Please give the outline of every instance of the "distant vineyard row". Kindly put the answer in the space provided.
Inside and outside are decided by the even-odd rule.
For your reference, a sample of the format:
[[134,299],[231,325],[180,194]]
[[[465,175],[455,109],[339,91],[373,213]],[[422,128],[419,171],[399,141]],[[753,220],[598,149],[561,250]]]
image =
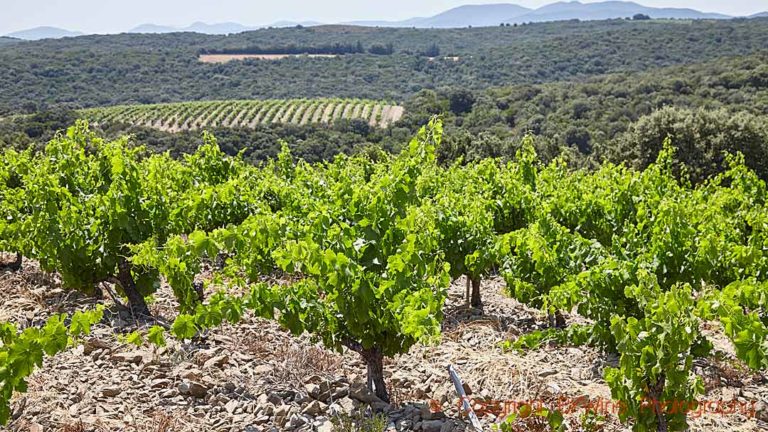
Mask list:
[[370,125],[376,127],[386,127],[399,120],[404,112],[403,107],[379,101],[348,99],[302,99],[300,100],[251,100],[207,101],[161,104],[117,106],[82,110],[81,114],[90,121],[101,124],[114,123],[124,123],[150,127],[170,132],[220,127],[230,127],[253,128],[259,125],[278,123],[287,124],[328,124],[340,119],[357,119],[366,121]]

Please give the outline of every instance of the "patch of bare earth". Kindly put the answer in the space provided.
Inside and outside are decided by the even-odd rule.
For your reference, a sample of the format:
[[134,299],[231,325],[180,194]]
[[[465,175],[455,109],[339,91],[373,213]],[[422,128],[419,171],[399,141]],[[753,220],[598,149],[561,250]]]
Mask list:
[[205,63],[226,63],[232,61],[240,61],[248,59],[257,60],[278,60],[295,57],[302,58],[335,58],[339,55],[327,54],[201,54],[198,58],[199,61]]
[[[333,353],[303,336],[295,337],[270,321],[249,317],[236,326],[223,326],[187,344],[172,340],[164,349],[138,348],[117,343],[116,335],[137,329],[135,322],[104,299],[109,309],[104,321],[74,348],[45,361],[43,368],[32,374],[28,393],[14,396],[13,419],[4,431],[283,431],[333,431],[332,419],[368,406],[388,412],[388,430],[457,431],[470,430],[457,409],[457,397],[445,367],[451,363],[472,391],[472,397],[506,401],[536,401],[553,406],[564,401],[576,409],[565,416],[570,430],[583,430],[580,404],[610,399],[610,391],[601,377],[604,367],[616,364],[616,358],[589,347],[547,347],[527,352],[503,352],[498,343],[546,325],[546,316],[503,295],[503,283],[496,279],[483,282],[484,310],[469,310],[464,304],[464,279],[452,284],[446,304],[443,336],[439,344],[413,347],[409,353],[386,360],[385,369],[393,404],[382,403],[365,390],[365,366],[356,353]],[[35,263],[26,261],[20,272],[0,272],[0,320],[11,320],[23,326],[40,324],[50,314],[94,307],[94,298],[62,290],[56,277],[41,271]],[[713,360],[697,361],[695,371],[704,377],[708,391],[703,399],[768,403],[768,386],[765,376],[748,372],[726,351]],[[762,430],[767,424],[738,414],[720,415],[707,414],[690,420],[692,431]],[[173,319],[176,305],[169,287],[163,285],[150,307],[158,318]],[[630,430],[608,413],[595,430],[606,431]],[[497,418],[487,414],[481,418],[486,431]],[[529,425],[519,430],[547,430]],[[706,331],[719,334],[714,325]]]

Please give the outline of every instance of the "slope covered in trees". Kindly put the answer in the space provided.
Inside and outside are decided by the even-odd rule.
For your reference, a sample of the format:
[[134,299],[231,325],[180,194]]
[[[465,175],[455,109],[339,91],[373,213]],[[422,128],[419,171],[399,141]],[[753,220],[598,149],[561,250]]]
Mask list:
[[[768,175],[761,163],[768,138],[766,119],[768,107],[766,54],[730,57],[693,65],[667,67],[649,72],[619,73],[592,77],[586,80],[543,84],[523,84],[472,91],[447,87],[419,92],[405,103],[406,111],[401,120],[383,129],[358,121],[336,120],[325,126],[318,124],[250,124],[245,128],[233,127],[235,118],[211,119],[205,128],[215,133],[223,150],[232,156],[243,150],[246,160],[261,161],[279,154],[281,141],[285,141],[297,156],[309,161],[327,160],[339,153],[349,154],[374,147],[394,152],[434,114],[443,115],[446,130],[445,145],[438,149],[439,160],[446,164],[460,157],[471,160],[493,157],[512,158],[519,147],[520,138],[527,133],[535,134],[537,150],[545,161],[564,153],[573,164],[595,167],[606,159],[642,167],[654,160],[661,141],[669,134],[682,143],[689,142],[699,150],[687,153],[690,167],[707,175],[713,173],[712,166],[723,168],[720,150],[741,151],[747,155],[746,161],[763,179]],[[74,111],[56,109],[27,116],[16,116],[0,121],[0,145],[22,148],[32,145],[42,146],[58,130],[64,129],[82,115]],[[169,134],[153,128],[121,124],[103,124],[102,128],[108,136],[116,137],[129,132],[153,151],[170,151],[175,157],[192,152],[201,142],[200,132],[180,130]],[[649,147],[641,143],[640,135],[653,138],[654,146]],[[116,108],[106,108],[94,112],[107,112]],[[661,113],[654,112],[666,107],[672,107]]]
[[[130,34],[83,37],[22,43],[0,48],[0,88],[0,112],[30,109],[30,101],[38,106],[65,105],[76,108],[125,104],[220,99],[342,97],[401,101],[423,89],[446,86],[480,89],[492,86],[576,79],[612,72],[646,70],[657,67],[706,61],[724,55],[748,55],[768,46],[768,20],[696,21],[641,21],[557,22],[508,27],[460,29],[394,29],[341,26],[261,30],[229,36],[215,36],[186,33],[159,35]],[[373,46],[393,44],[394,55],[352,54],[333,59],[288,59],[267,62],[251,61],[207,65],[196,60],[201,50],[234,50],[250,48],[277,49],[292,45],[304,47],[359,43],[367,50]],[[429,59],[422,54],[435,45],[442,56],[455,56],[459,60]]]
[[[420,125],[433,114],[442,113],[446,121],[447,143],[440,152],[440,159],[448,161],[461,156],[469,160],[490,157],[512,157],[516,149],[514,143],[527,133],[535,134],[541,155],[547,160],[564,152],[575,163],[594,166],[606,159],[616,162],[626,162],[642,167],[655,160],[660,144],[668,134],[699,148],[687,161],[692,166],[702,166],[721,159],[720,150],[743,151],[752,167],[765,179],[768,174],[760,164],[768,144],[768,72],[765,53],[752,56],[726,58],[694,65],[669,67],[643,73],[621,73],[593,77],[583,81],[499,87],[477,92],[450,89],[422,92],[406,103],[407,111],[400,125]],[[637,128],[642,129],[641,135],[656,143],[653,152],[642,150]],[[711,147],[712,140],[721,143]]]
[[21,42],[21,40],[13,38],[7,37],[0,37],[0,46],[5,45],[13,44],[16,43]]

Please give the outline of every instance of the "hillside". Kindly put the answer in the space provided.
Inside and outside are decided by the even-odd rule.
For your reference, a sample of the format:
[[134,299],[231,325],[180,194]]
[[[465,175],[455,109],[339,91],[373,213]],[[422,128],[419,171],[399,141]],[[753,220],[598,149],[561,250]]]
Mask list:
[[202,22],[197,22],[185,27],[174,27],[151,24],[143,24],[132,29],[127,33],[162,33],[185,32],[191,32],[214,35],[223,35],[240,33],[257,29],[257,27],[251,27],[231,22],[210,24]]
[[470,5],[458,7],[434,16],[430,18],[419,21],[416,25],[424,27],[453,27],[476,26],[491,26],[499,24],[499,17],[514,17],[522,15],[530,11],[530,9],[511,4],[495,4],[491,5]]
[[9,37],[26,40],[57,39],[57,38],[72,37],[83,35],[83,32],[72,31],[54,27],[43,26],[11,33],[7,35]]
[[[610,20],[583,22],[547,23],[520,26],[464,29],[403,29],[326,26],[306,28],[266,29],[227,36],[216,36],[187,33],[152,35],[130,34],[82,37],[32,42],[10,48],[0,48],[0,85],[4,90],[0,96],[0,111],[19,108],[31,100],[42,106],[65,104],[74,108],[139,103],[154,103],[211,99],[233,99],[319,97],[345,97],[402,101],[425,88],[462,86],[477,90],[493,86],[579,79],[593,75],[707,61],[727,53],[731,55],[750,54],[768,45],[768,23],[762,20],[674,22]],[[242,49],[250,47],[277,48],[293,45],[306,47],[359,43],[365,49],[392,44],[394,55],[353,54],[331,60],[291,59],[264,62],[250,61],[213,65],[197,62],[200,50]],[[458,57],[457,61],[440,58],[432,61],[421,54],[435,44],[442,55]]]
[[[768,54],[729,58],[693,65],[667,67],[647,72],[619,73],[592,77],[579,82],[559,82],[498,87],[474,93],[472,106],[467,112],[455,114],[448,108],[456,92],[420,94],[407,104],[407,114],[402,121],[411,124],[425,121],[437,107],[445,112],[448,145],[441,156],[447,161],[461,156],[469,159],[490,156],[513,157],[516,148],[508,146],[532,131],[543,147],[549,147],[551,156],[568,152],[573,162],[596,163],[607,158],[617,162],[638,163],[636,156],[622,137],[635,125],[667,106],[684,112],[702,110],[719,113],[717,118],[753,124],[757,134],[753,142],[768,142]],[[757,169],[761,177],[768,179],[768,170],[758,168],[760,161],[750,159],[748,163]],[[747,126],[742,125],[741,136],[746,137]],[[726,125],[719,125],[725,135]],[[768,150],[768,144],[761,145]]]
[[[199,125],[215,133],[221,146],[229,155],[243,151],[247,160],[257,162],[276,155],[280,150],[280,142],[284,142],[302,159],[313,161],[327,160],[340,153],[353,153],[371,146],[395,152],[402,143],[433,115],[438,113],[444,116],[446,129],[445,144],[438,151],[441,160],[447,163],[459,157],[469,160],[487,156],[513,158],[521,138],[528,132],[535,132],[541,156],[548,161],[558,155],[566,155],[574,165],[592,166],[606,157],[633,164],[639,161],[633,153],[626,150],[623,136],[639,122],[644,121],[657,110],[667,107],[683,110],[703,109],[718,112],[717,118],[761,120],[756,132],[768,142],[768,127],[764,120],[768,112],[768,75],[766,53],[749,56],[719,59],[703,63],[668,67],[645,72],[625,72],[591,77],[577,81],[553,82],[541,84],[520,84],[482,89],[467,93],[461,88],[445,88],[421,91],[404,101],[405,110],[403,118],[386,128],[343,121],[313,122],[314,116],[287,123],[263,122],[256,111],[242,109],[244,104],[258,105],[259,101],[231,101],[229,115],[218,119],[199,112],[189,112],[188,128],[173,115],[160,115],[161,110],[152,106],[112,107],[91,110],[100,115],[119,112],[146,111],[145,121],[101,122],[100,127],[112,136],[130,133],[152,150],[159,152],[170,151],[175,157],[190,152],[200,143]],[[0,146],[23,148],[40,145],[81,116],[76,112],[56,109],[0,122]],[[207,102],[172,104],[168,109],[190,105],[206,106]],[[768,178],[768,173],[750,162],[762,177]],[[465,106],[454,105],[453,100],[465,101]],[[232,116],[245,111],[244,117]]]
[[396,27],[439,28],[458,28],[470,26],[478,27],[499,25],[502,17],[513,17],[522,15],[533,10],[513,4],[487,4],[485,5],[465,5],[454,8],[430,17],[418,18],[413,18],[401,21],[354,21],[350,23],[354,25]]

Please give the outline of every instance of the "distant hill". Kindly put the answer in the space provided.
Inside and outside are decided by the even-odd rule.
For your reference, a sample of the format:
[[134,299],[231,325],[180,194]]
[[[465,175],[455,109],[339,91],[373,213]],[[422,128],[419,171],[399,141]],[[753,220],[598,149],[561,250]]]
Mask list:
[[225,23],[218,23],[210,24],[202,22],[196,22],[191,25],[186,27],[177,27],[158,25],[149,23],[141,25],[128,31],[128,33],[156,33],[193,32],[207,34],[221,35],[228,34],[234,34],[257,29],[259,27],[250,27],[231,22]]
[[234,34],[257,29],[259,27],[252,27],[232,22],[208,24],[203,22],[196,22],[182,30],[185,31],[208,34]]
[[35,40],[57,38],[78,36],[83,35],[83,33],[54,27],[43,26],[11,33],[7,35],[8,37],[26,40]]
[[630,1],[609,1],[593,3],[581,3],[576,1],[553,3],[534,10],[513,4],[501,4],[467,5],[454,8],[431,17],[413,18],[401,21],[354,21],[347,24],[367,26],[390,27],[447,28],[494,26],[505,23],[542,22],[578,19],[583,20],[600,20],[631,17],[636,14],[644,14],[654,18],[701,19],[726,19],[731,17],[723,14],[702,12],[693,9],[677,8],[661,8],[647,7]]
[[346,25],[370,27],[384,27],[397,28],[422,27],[417,23],[430,18],[418,17],[416,18],[411,18],[406,20],[398,21],[369,20],[359,20],[340,23],[342,25]]
[[492,26],[498,25],[502,22],[499,18],[504,17],[510,18],[523,15],[532,11],[531,9],[513,4],[489,4],[485,5],[469,5],[457,7],[429,18],[424,19],[418,24],[424,27],[441,27]]
[[321,23],[314,21],[295,22],[293,21],[279,21],[268,26],[247,26],[237,23],[231,22],[210,24],[202,22],[196,22],[189,26],[185,27],[177,27],[158,25],[149,23],[138,26],[128,31],[127,33],[154,33],[158,34],[180,32],[193,32],[205,34],[218,35],[235,34],[268,27],[275,27],[279,28],[288,27],[293,27],[300,25],[307,27],[312,26],[321,25]]
[[316,21],[303,21],[299,22],[291,21],[280,21],[273,23],[266,27],[272,27],[283,28],[301,26],[307,27],[318,26],[323,25],[323,23]]
[[768,11],[760,13],[759,13],[749,16],[749,18],[755,18],[768,17]]
[[182,30],[174,27],[151,24],[148,23],[140,25],[128,31],[127,33],[136,33],[157,34],[178,32]]
[[517,23],[528,22],[540,22],[557,21],[577,19],[582,20],[598,20],[631,17],[637,14],[643,14],[653,18],[698,19],[726,19],[731,17],[722,14],[701,12],[693,9],[679,8],[661,8],[647,7],[633,2],[619,1],[609,1],[594,3],[581,3],[576,1],[560,2],[547,5],[522,15],[511,15],[505,22]]
[[[637,14],[643,14],[653,18],[696,19],[727,19],[732,17],[723,14],[703,12],[697,10],[684,8],[660,8],[648,7],[629,1],[608,1],[592,3],[581,3],[577,1],[553,3],[534,10],[514,4],[504,3],[460,6],[429,17],[416,17],[398,21],[367,20],[351,21],[342,24],[372,27],[433,28],[452,28],[497,26],[502,23],[548,22],[578,19],[584,21],[632,17]],[[216,23],[211,24],[200,22],[184,27],[175,27],[146,23],[128,31],[128,33],[157,33],[192,32],[217,35],[235,34],[267,27],[285,28],[300,25],[307,27],[321,25],[318,21],[295,22],[291,21],[279,21],[270,25],[250,26],[234,22]],[[52,27],[39,27],[34,29],[13,33],[8,36],[29,40],[75,36],[83,34]],[[768,16],[768,11],[750,16],[752,18]]]
[[513,4],[488,4],[484,5],[467,5],[454,8],[431,17],[413,18],[402,21],[353,21],[348,24],[368,26],[393,27],[443,28],[451,28],[472,26],[476,27],[497,26],[506,18],[522,15],[532,11],[531,9]]

